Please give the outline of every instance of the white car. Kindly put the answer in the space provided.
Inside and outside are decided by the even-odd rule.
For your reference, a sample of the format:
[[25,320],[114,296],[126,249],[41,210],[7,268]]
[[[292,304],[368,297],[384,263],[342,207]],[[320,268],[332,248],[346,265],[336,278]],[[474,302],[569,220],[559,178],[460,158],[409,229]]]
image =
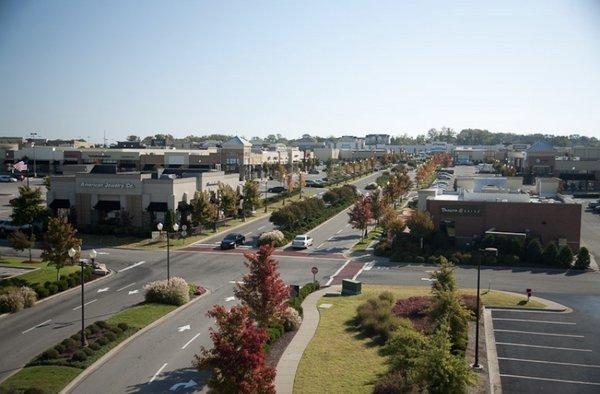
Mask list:
[[9,182],[17,182],[17,179],[11,176],[7,175],[0,175],[0,182],[8,183]]
[[301,235],[297,235],[292,242],[292,247],[295,248],[307,248],[312,245],[313,245],[313,238],[305,234]]

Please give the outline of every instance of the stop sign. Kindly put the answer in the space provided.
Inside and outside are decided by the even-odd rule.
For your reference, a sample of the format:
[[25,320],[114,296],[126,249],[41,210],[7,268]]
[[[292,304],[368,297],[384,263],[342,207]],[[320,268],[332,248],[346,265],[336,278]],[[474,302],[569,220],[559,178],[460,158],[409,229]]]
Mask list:
[[318,268],[316,267],[312,267],[311,270],[312,274],[315,275],[318,273]]

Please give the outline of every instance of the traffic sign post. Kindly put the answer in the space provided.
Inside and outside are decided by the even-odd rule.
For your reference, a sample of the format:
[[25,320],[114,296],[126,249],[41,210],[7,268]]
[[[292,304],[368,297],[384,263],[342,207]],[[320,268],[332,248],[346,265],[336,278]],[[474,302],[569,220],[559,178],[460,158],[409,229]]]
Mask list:
[[313,266],[311,269],[311,271],[313,275],[313,283],[316,283],[316,275],[318,272],[318,268]]

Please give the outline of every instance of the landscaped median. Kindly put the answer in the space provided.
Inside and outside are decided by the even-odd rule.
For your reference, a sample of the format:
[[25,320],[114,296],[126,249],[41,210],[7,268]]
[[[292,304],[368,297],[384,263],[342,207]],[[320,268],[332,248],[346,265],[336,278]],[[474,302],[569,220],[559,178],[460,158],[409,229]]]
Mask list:
[[98,321],[86,327],[84,332],[87,346],[81,348],[81,331],[64,340],[43,352],[30,361],[24,368],[4,381],[0,386],[0,393],[6,392],[15,393],[58,393],[80,374],[99,360],[111,350],[154,322],[179,308],[185,307],[190,301],[190,297],[199,297],[207,291],[200,286],[186,283],[182,278],[172,278],[169,282],[165,281],[154,282],[146,286],[146,302],[125,309],[104,321]]
[[[366,335],[357,324],[357,308],[368,300],[377,298],[381,293],[390,292],[394,300],[406,300],[412,297],[425,297],[431,295],[431,288],[424,286],[399,286],[363,285],[362,294],[355,296],[322,297],[316,304],[319,308],[320,318],[316,333],[303,354],[296,373],[294,384],[294,393],[320,392],[372,393],[378,380],[390,371],[390,358],[384,354],[382,343],[371,336]],[[525,302],[527,297],[508,294],[498,291],[483,292],[481,298],[484,306],[525,307],[539,308],[545,305],[535,301]],[[470,296],[475,294],[474,290],[468,289],[460,293]]]

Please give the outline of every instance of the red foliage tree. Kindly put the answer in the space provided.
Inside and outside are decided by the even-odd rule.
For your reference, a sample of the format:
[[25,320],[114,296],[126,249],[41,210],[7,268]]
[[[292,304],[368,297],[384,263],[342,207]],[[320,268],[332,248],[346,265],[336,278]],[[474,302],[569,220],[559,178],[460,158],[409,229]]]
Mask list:
[[349,222],[352,226],[354,228],[363,230],[361,238],[363,239],[367,234],[368,225],[370,224],[373,219],[373,216],[371,208],[371,200],[367,197],[363,197],[356,202],[352,209],[348,212],[349,218]]
[[213,348],[209,350],[202,346],[200,355],[195,355],[194,366],[200,371],[208,370],[212,373],[206,384],[216,393],[275,393],[273,382],[276,370],[266,365],[266,355],[264,349],[268,336],[264,330],[257,327],[254,321],[250,318],[248,307],[244,306],[235,306],[228,312],[223,306],[215,305],[212,310],[207,313],[208,317],[216,319],[216,329],[210,328],[210,336],[213,342]]
[[248,261],[244,263],[250,272],[243,277],[243,283],[238,284],[234,292],[235,296],[242,301],[242,304],[248,306],[251,317],[257,321],[262,327],[267,327],[274,323],[279,323],[287,307],[285,303],[289,296],[289,288],[281,278],[278,269],[278,265],[277,261],[273,259],[272,254],[274,249],[272,245],[262,245],[259,249],[257,253],[246,252],[244,255]]

